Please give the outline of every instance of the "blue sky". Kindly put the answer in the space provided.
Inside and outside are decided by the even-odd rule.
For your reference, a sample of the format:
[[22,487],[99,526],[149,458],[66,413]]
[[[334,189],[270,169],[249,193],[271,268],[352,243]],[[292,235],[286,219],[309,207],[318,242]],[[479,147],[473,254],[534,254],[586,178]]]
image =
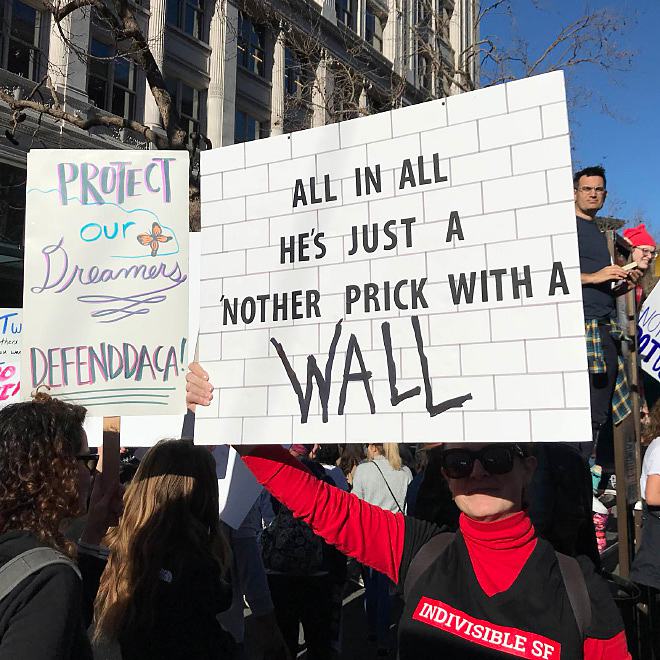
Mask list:
[[627,72],[605,71],[591,64],[582,64],[566,71],[574,165],[602,164],[607,168],[609,201],[603,212],[629,221],[641,214],[660,240],[660,0],[594,0],[589,3],[579,0],[514,0],[514,21],[502,14],[492,15],[482,25],[482,36],[495,35],[502,44],[515,35],[525,38],[533,55],[546,48],[560,29],[589,10],[608,8],[625,18],[625,24],[618,22],[621,31],[615,38],[617,45],[632,54]]

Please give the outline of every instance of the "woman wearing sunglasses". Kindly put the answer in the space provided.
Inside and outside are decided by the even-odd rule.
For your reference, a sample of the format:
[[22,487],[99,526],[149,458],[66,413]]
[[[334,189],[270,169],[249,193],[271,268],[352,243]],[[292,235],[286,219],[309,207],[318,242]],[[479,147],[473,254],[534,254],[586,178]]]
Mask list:
[[[590,608],[575,614],[556,553],[548,543],[537,537],[525,509],[525,494],[537,462],[517,444],[465,444],[445,446],[440,464],[461,514],[459,531],[454,536],[443,536],[437,525],[381,509],[317,480],[280,446],[235,447],[256,477],[274,496],[342,552],[388,576],[404,593],[405,604],[399,627],[399,656],[402,660],[424,658],[500,658],[618,660],[629,658],[622,622],[606,585],[595,573],[590,561],[582,558],[573,565],[579,573],[575,580]],[[204,370],[195,363],[188,375],[188,402],[209,405],[213,389]],[[405,580],[410,570],[412,583]]]

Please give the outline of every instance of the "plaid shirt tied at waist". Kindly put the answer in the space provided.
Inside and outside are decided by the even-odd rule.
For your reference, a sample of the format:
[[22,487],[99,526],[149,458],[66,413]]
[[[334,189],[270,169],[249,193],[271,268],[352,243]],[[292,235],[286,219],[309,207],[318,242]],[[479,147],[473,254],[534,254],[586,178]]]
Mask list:
[[[588,363],[588,369],[591,374],[606,374],[606,364],[599,327],[599,323],[609,325],[611,337],[616,340],[621,340],[622,334],[615,322],[610,320],[604,322],[594,319],[585,322],[585,329]],[[612,400],[612,412],[614,424],[618,424],[622,421],[632,412],[630,404],[630,393],[623,358],[618,354],[617,363],[617,375]]]

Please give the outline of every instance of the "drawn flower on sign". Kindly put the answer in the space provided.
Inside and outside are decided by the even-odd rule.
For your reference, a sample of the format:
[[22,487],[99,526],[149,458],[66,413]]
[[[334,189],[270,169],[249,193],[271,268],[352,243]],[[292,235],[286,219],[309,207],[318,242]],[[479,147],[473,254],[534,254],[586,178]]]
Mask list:
[[157,255],[161,243],[169,242],[174,237],[164,235],[162,229],[162,228],[158,222],[153,222],[151,232],[140,234],[137,237],[138,242],[142,245],[151,247],[151,256],[153,257]]

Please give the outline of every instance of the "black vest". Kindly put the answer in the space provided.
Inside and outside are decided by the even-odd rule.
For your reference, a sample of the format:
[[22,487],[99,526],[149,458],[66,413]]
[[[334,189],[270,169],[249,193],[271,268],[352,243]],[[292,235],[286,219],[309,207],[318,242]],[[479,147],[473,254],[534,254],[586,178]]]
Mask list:
[[402,660],[425,658],[460,659],[510,658],[515,657],[549,660],[577,660],[583,658],[583,644],[564,585],[553,548],[540,538],[534,550],[509,590],[488,597],[481,588],[475,575],[462,535],[458,533],[441,557],[426,571],[412,588],[401,619],[399,633],[399,655]]

